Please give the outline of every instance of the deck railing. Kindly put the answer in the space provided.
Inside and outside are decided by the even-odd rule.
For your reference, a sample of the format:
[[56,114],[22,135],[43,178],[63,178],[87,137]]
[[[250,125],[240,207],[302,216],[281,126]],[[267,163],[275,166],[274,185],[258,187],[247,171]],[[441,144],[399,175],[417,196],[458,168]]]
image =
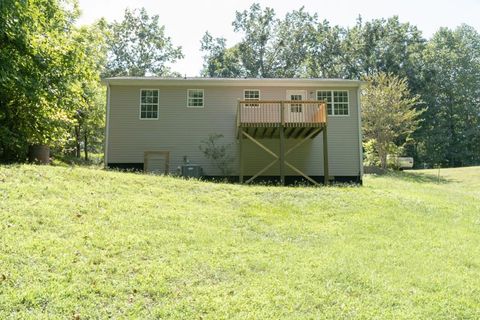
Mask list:
[[327,117],[326,103],[323,101],[310,101],[306,100],[296,101],[270,100],[272,101],[263,100],[258,101],[238,101],[237,122],[238,126],[263,126],[270,127],[283,126],[287,127],[292,126],[308,126],[326,123]]

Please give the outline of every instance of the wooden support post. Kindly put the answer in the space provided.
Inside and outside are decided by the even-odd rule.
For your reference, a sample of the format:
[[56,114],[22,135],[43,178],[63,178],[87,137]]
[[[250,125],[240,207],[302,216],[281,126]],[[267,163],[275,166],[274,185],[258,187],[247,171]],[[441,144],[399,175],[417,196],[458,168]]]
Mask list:
[[328,142],[327,127],[325,124],[325,126],[323,129],[323,142],[324,168],[324,184],[327,185],[329,184],[329,169],[328,150]]
[[281,185],[285,185],[285,172],[284,174],[285,166],[285,141],[284,132],[285,128],[281,126],[280,131],[280,148],[279,152],[280,160],[280,177]]
[[244,176],[244,171],[243,152],[243,140],[244,138],[243,129],[241,126],[239,129],[239,172],[239,180],[240,184],[243,184]]
[[282,101],[280,107],[281,108],[280,112],[281,116],[280,133],[280,148],[279,152],[280,164],[280,179],[281,185],[285,185],[285,172],[284,174],[285,166],[285,113],[284,104]]

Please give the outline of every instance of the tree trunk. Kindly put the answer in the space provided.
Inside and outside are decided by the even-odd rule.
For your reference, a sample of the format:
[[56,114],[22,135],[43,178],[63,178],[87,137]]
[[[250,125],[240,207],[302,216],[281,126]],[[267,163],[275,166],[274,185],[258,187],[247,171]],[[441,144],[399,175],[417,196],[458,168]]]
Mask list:
[[384,153],[380,155],[381,168],[385,170],[387,170],[387,157],[386,153]]
[[76,148],[75,153],[77,158],[80,158],[81,156],[80,139],[81,139],[80,134],[80,128],[79,126],[75,126],[75,130],[74,128],[75,133],[75,137],[76,141],[75,140]]
[[89,160],[88,155],[88,135],[86,131],[84,133],[84,153],[85,161],[88,161]]
[[387,152],[382,146],[382,144],[377,142],[377,150],[382,169],[385,170],[387,169]]

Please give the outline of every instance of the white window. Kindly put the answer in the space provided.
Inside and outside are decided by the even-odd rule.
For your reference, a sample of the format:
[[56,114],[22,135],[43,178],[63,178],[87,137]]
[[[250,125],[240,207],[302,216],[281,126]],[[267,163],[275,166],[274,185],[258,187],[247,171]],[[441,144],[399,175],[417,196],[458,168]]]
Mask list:
[[140,92],[140,119],[158,119],[159,99],[159,90],[155,89],[141,89]]
[[[260,99],[260,90],[254,89],[248,89],[244,90],[244,100],[247,101],[259,101]],[[245,108],[246,107],[254,108],[259,107],[259,104],[257,103],[248,103],[250,104],[245,104]]]
[[[286,93],[286,99],[290,101],[299,101],[306,100],[307,95],[307,91],[305,90],[287,90]],[[290,112],[295,113],[299,113],[303,112],[303,105],[300,103],[291,103],[290,106]]]
[[188,89],[187,92],[187,105],[188,107],[197,108],[203,108],[204,106],[204,90],[202,89]]
[[317,93],[317,100],[321,100],[327,102],[327,111],[328,115],[339,116],[344,116],[349,115],[349,102],[348,91],[322,91],[318,90]]
[[[293,112],[302,112],[302,104],[300,103],[291,103],[290,107],[290,111]],[[303,99],[302,95],[297,94],[292,94],[290,97],[292,102],[293,101],[299,101],[303,100]]]

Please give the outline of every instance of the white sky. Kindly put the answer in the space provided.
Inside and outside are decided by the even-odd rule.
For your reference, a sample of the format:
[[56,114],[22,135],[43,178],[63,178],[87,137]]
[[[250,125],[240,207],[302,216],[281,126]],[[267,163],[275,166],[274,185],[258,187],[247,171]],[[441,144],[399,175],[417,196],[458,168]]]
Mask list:
[[234,19],[236,10],[241,11],[246,9],[254,2],[260,3],[263,8],[267,6],[274,9],[278,17],[283,17],[286,13],[304,6],[309,13],[318,13],[320,20],[327,19],[333,25],[352,26],[360,13],[365,20],[376,18],[387,18],[397,14],[402,22],[409,22],[417,26],[428,39],[441,26],[453,28],[463,23],[469,24],[480,31],[480,0],[398,0],[394,1],[380,0],[336,0],[332,1],[322,0],[256,0],[239,0],[233,1],[223,0],[199,0],[195,1],[177,0],[164,1],[160,0],[79,0],[82,14],[77,24],[89,24],[102,17],[110,21],[122,19],[125,8],[136,8],[145,7],[150,15],[159,14],[161,24],[165,25],[167,35],[171,37],[174,45],[182,47],[185,58],[172,65],[172,69],[188,76],[198,76],[203,62],[200,47],[200,40],[207,29],[215,37],[226,37],[228,46],[233,44],[240,39],[234,32],[231,24]]

